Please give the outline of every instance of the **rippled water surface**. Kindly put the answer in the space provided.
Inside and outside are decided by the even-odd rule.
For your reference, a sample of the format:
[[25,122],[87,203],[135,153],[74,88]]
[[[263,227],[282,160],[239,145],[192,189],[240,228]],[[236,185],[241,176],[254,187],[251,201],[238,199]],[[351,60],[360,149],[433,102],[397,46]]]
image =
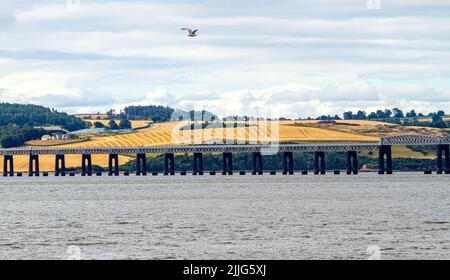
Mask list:
[[0,178],[0,259],[67,259],[74,252],[66,249],[73,244],[81,249],[81,258],[90,259],[306,259],[315,258],[338,259],[367,259],[367,247],[374,244],[381,249],[381,258],[389,259],[422,258],[450,259],[450,176],[445,176],[402,173],[389,176],[366,174],[351,177],[346,175],[306,176],[253,176],[158,177],[80,178]]

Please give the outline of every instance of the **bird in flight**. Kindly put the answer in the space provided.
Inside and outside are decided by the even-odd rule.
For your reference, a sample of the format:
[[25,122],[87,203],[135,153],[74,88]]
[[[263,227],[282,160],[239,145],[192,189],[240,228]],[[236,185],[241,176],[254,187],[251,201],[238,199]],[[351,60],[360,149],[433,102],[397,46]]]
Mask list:
[[197,29],[193,30],[189,28],[183,28],[180,30],[188,31],[189,34],[186,36],[192,37],[194,37],[199,36],[195,33],[199,30]]

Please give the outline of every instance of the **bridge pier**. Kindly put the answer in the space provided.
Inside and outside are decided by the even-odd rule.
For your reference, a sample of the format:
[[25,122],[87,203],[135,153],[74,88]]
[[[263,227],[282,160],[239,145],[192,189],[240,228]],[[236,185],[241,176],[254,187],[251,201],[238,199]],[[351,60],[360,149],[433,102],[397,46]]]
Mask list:
[[203,159],[203,154],[201,153],[194,153],[193,156],[193,175],[202,175],[204,174]]
[[252,175],[263,175],[263,161],[262,156],[260,152],[253,152],[252,163]]
[[29,175],[30,177],[35,176],[39,176],[39,156],[37,155],[30,154],[29,157]]
[[7,177],[9,173],[9,176],[13,177],[14,175],[14,168],[13,155],[4,155],[3,170],[3,176],[6,177]]
[[314,174],[319,175],[317,174],[322,174],[322,175],[326,174],[325,159],[325,152],[315,152],[315,161],[314,170]]
[[136,175],[139,176],[146,176],[147,174],[147,169],[146,154],[144,153],[140,153],[136,155]]
[[347,173],[348,175],[355,174],[355,175],[358,174],[359,167],[358,162],[358,152],[356,151],[348,151],[347,154]]
[[450,145],[440,145],[438,146],[437,155],[437,174],[441,174],[445,173],[446,174],[450,174]]
[[230,152],[224,152],[223,155],[223,170],[222,174],[225,175],[233,175],[233,168],[232,153]]
[[55,157],[55,176],[65,176],[65,155],[63,154],[58,155],[58,153]]
[[287,174],[292,175],[294,174],[293,153],[294,152],[284,152],[283,157],[283,174]]
[[167,153],[165,154],[164,163],[164,173],[167,175],[175,175],[175,161],[174,154],[172,153]]
[[392,174],[393,172],[392,153],[392,147],[389,145],[383,145],[379,146],[379,174]]
[[92,158],[91,154],[83,154],[82,157],[82,176],[92,176]]
[[118,154],[109,154],[108,174],[108,176],[119,176],[119,158]]

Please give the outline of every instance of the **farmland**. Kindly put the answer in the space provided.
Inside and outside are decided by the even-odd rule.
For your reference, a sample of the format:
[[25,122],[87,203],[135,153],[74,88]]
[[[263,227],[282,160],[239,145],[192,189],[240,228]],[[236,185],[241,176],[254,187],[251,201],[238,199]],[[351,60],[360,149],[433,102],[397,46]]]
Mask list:
[[[224,139],[229,143],[262,143],[266,141],[278,141],[282,143],[318,143],[341,142],[370,142],[377,141],[383,136],[406,134],[429,133],[441,135],[443,130],[421,127],[405,127],[381,122],[346,120],[333,123],[328,122],[310,121],[280,121],[279,126],[270,122],[248,122],[246,126],[237,127],[196,129],[182,132],[180,128],[186,126],[187,122],[170,122],[153,124],[151,127],[138,130],[131,133],[104,135],[88,135],[90,139],[86,141],[64,145],[60,145],[57,147],[95,147],[154,146],[195,144],[216,143],[224,143]],[[426,155],[412,151],[406,147],[394,147],[394,157],[434,158],[434,155]],[[52,171],[54,167],[54,156],[44,156],[40,159],[42,171]],[[28,167],[28,157],[16,157],[15,162],[15,168],[19,171],[26,171]],[[67,157],[66,167],[79,167],[81,162],[81,155],[71,155]],[[93,164],[105,167],[107,166],[107,155],[93,155]],[[122,165],[132,158],[128,155],[124,155],[119,158]],[[134,126],[145,125],[144,121],[138,121]]]
[[223,143],[224,137],[227,143],[261,143],[269,141],[275,141],[296,143],[339,142],[369,142],[378,140],[378,136],[368,136],[350,132],[330,130],[318,127],[302,126],[292,125],[292,122],[281,122],[279,128],[276,123],[264,122],[249,122],[250,127],[198,129],[183,132],[179,128],[186,125],[186,123],[180,122],[167,122],[169,123],[156,124],[149,128],[132,133],[127,134],[103,136],[93,136],[90,141],[65,146],[67,147],[99,147],[146,146],[177,145],[190,144]]
[[54,147],[71,144],[84,142],[89,140],[89,138],[82,138],[80,139],[74,139],[54,140],[36,140],[28,141],[25,143],[27,146],[34,147]]

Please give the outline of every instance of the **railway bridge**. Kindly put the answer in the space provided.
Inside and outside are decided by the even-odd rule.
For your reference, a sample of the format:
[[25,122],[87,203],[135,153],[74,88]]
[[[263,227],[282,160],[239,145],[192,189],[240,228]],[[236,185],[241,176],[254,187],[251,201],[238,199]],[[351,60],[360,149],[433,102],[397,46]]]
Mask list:
[[14,176],[14,156],[23,155],[29,156],[29,176],[39,176],[39,155],[55,155],[55,176],[66,176],[65,156],[71,154],[82,154],[81,169],[82,176],[92,176],[92,154],[109,154],[108,176],[119,176],[119,154],[136,154],[136,175],[147,175],[146,154],[164,154],[164,175],[175,175],[175,154],[179,153],[188,154],[193,154],[193,175],[204,175],[203,160],[203,153],[223,153],[223,175],[233,175],[233,153],[251,153],[253,157],[252,166],[252,174],[257,175],[263,174],[263,153],[283,153],[283,174],[294,174],[294,152],[307,152],[314,153],[314,174],[326,174],[325,158],[326,152],[347,152],[347,174],[357,174],[359,169],[358,158],[358,152],[378,149],[379,155],[378,174],[393,174],[392,146],[399,145],[424,146],[435,146],[437,150],[437,174],[450,174],[450,159],[449,155],[450,145],[450,137],[439,137],[432,135],[401,135],[381,138],[378,142],[350,143],[304,144],[248,145],[217,145],[171,146],[127,147],[93,148],[22,148],[0,149],[0,156],[3,156],[3,176]]

